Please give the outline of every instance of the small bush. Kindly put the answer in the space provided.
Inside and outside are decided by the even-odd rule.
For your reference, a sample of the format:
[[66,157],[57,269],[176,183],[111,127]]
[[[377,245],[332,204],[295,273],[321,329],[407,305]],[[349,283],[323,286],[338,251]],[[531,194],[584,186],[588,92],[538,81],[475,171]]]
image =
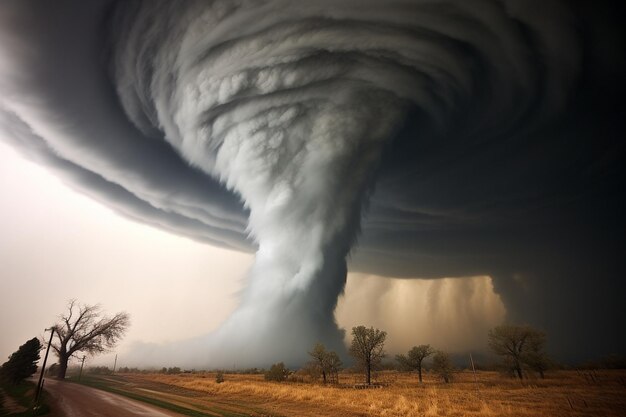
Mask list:
[[163,367],[161,372],[167,374],[180,374],[181,372],[181,368],[179,367],[171,367],[167,368]]
[[273,364],[270,368],[265,374],[265,380],[270,381],[274,381],[281,382],[286,380],[290,372],[285,366],[283,362],[278,362],[280,363]]
[[298,373],[292,373],[288,375],[287,380],[288,382],[297,383],[304,383],[305,381],[305,379],[303,375]]
[[86,371],[86,373],[96,375],[108,375],[112,374],[112,371],[106,366],[96,366],[94,367],[89,367]]
[[54,364],[50,365],[46,371],[46,375],[49,377],[55,377],[57,376],[59,371],[59,367],[58,363],[52,363]]
[[221,372],[217,372],[216,377],[216,383],[223,383],[225,381],[224,378],[223,372],[219,371]]

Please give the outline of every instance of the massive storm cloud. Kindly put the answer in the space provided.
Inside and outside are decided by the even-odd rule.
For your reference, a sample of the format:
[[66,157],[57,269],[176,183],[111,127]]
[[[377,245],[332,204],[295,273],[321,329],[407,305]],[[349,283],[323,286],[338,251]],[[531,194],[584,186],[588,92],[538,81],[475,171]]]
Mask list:
[[[130,217],[214,245],[257,253],[239,308],[216,333],[197,341],[195,363],[218,364],[300,361],[316,340],[341,351],[343,334],[334,321],[334,309],[345,284],[347,269],[401,278],[491,275],[512,320],[526,321],[552,332],[555,352],[572,356],[625,350],[624,336],[607,330],[625,324],[618,304],[624,263],[623,226],[624,153],[623,128],[623,39],[616,11],[603,4],[520,1],[217,1],[3,2],[0,12],[0,122],[2,138],[57,172],[77,188]],[[581,333],[594,343],[580,345]]]

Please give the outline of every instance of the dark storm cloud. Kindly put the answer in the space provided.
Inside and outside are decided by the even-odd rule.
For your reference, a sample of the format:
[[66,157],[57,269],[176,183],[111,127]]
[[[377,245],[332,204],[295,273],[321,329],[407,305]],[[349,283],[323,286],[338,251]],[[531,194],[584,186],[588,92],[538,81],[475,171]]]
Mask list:
[[[246,216],[237,197],[226,191],[215,182],[188,166],[165,144],[145,138],[136,132],[118,108],[108,82],[106,68],[102,68],[103,40],[96,37],[93,29],[103,25],[102,16],[96,3],[85,5],[68,4],[68,10],[58,5],[40,6],[32,10],[24,4],[7,2],[3,7],[2,60],[2,116],[3,138],[31,157],[58,169],[77,180],[76,186],[95,193],[106,201],[109,193],[118,210],[130,216],[149,222],[160,223],[165,227],[196,238],[229,247],[250,248],[244,233]],[[65,26],[68,19],[75,24]],[[41,28],[42,32],[33,31],[32,28]]]
[[[222,331],[222,339],[233,339],[229,332],[260,315],[259,333],[273,334],[276,329],[305,329],[321,339],[339,340],[331,314],[345,281],[344,257],[362,229],[350,259],[350,269],[402,277],[431,277],[491,274],[513,320],[530,321],[554,334],[553,351],[572,357],[625,350],[624,337],[608,329],[625,325],[620,303],[624,265],[623,222],[624,157],[623,46],[620,12],[605,3],[502,1],[432,1],[204,2],[62,2],[49,5],[5,1],[0,12],[0,75],[3,138],[64,174],[81,189],[132,217],[202,241],[245,250],[261,245],[244,304]],[[589,347],[578,343],[581,332],[595,341]],[[239,352],[250,339],[230,342]],[[282,311],[290,298],[300,307]],[[268,337],[254,334],[251,338],[257,344]]]
[[14,114],[9,111],[0,112],[0,128],[6,134],[3,138],[6,142],[14,146],[30,159],[47,166],[77,190],[112,207],[119,213],[134,220],[167,230],[173,233],[184,235],[213,245],[243,250],[248,250],[250,246],[243,240],[244,236],[240,230],[245,219],[239,224],[240,228],[235,227],[229,231],[222,223],[217,227],[197,219],[174,212],[170,212],[153,206],[147,201],[141,199],[116,183],[111,182],[96,174],[58,156],[49,148],[44,139],[38,136],[22,121]]

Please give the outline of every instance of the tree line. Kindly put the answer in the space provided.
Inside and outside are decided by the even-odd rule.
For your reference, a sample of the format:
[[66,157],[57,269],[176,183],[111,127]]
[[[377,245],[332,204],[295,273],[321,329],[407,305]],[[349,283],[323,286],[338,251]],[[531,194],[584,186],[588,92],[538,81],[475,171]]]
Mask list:
[[[514,374],[520,379],[524,379],[526,370],[536,371],[543,378],[550,362],[545,350],[546,334],[527,325],[518,326],[505,324],[494,328],[488,332],[488,344],[491,350],[500,357],[502,368]],[[357,369],[363,373],[365,385],[372,385],[372,371],[379,370],[386,355],[384,348],[387,332],[371,327],[357,326],[352,328],[352,340],[348,351],[355,360]],[[440,377],[443,382],[448,383],[452,381],[455,369],[449,353],[434,348],[427,344],[414,346],[405,354],[395,355],[398,370],[416,372],[419,383],[423,383],[424,360],[432,356],[431,370]],[[323,344],[317,343],[309,353],[313,360],[304,366],[305,372],[315,379],[322,378],[323,383],[338,383],[339,372],[342,368],[342,363],[336,352],[326,350]],[[284,381],[289,377],[289,371],[281,361],[273,365],[265,374],[265,380]]]
[[[522,380],[527,370],[537,371],[542,378],[550,363],[545,350],[546,337],[544,333],[529,326],[501,325],[490,330],[488,334],[488,344],[492,351],[501,358],[501,366],[515,375]],[[365,385],[372,385],[372,373],[381,368],[382,362],[386,355],[384,348],[387,332],[371,327],[357,326],[352,328],[352,340],[348,351],[355,360],[357,370],[363,373]],[[432,356],[431,371],[440,377],[443,382],[448,383],[452,381],[455,368],[448,353],[434,348],[427,344],[414,346],[405,354],[395,355],[398,370],[416,373],[419,383],[423,383],[424,361]],[[0,368],[0,376],[5,382],[16,384],[35,374],[43,345],[38,338],[33,338],[18,348]],[[336,352],[327,350],[323,344],[317,342],[308,353],[312,360],[303,367],[303,372],[315,380],[321,379],[323,383],[339,384],[339,374],[344,365]],[[86,329],[85,325],[81,326],[81,320],[95,321],[92,307],[80,306],[75,317],[73,311],[74,303],[70,303],[69,313],[63,319],[66,324],[66,332],[60,332],[59,340],[63,341],[68,329]],[[271,366],[265,373],[265,379],[272,381],[284,381],[291,375],[284,363],[280,362]],[[67,363],[62,355],[62,345],[51,344],[61,362],[52,366],[55,375],[60,378],[66,377],[62,372],[67,370]],[[104,374],[112,372],[106,367],[89,368],[90,373]],[[176,374],[182,371],[177,367],[164,368],[160,372],[166,374]],[[96,351],[103,351],[104,343],[96,349],[92,343],[89,348]],[[136,368],[120,368],[120,372],[130,372]],[[102,328],[102,320],[95,320],[99,325],[92,328]],[[224,382],[223,373],[217,377],[218,382]],[[84,336],[79,335],[80,340],[85,340]],[[76,348],[65,351],[76,352]],[[108,338],[110,345],[113,338]]]

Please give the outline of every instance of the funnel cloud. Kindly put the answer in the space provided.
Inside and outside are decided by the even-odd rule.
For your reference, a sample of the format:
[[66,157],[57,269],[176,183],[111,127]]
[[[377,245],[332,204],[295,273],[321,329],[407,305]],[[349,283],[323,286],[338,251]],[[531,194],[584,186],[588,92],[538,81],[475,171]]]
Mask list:
[[[27,1],[6,1],[0,8],[0,137],[31,158],[49,166],[72,185],[126,216],[213,245],[257,253],[236,311],[215,333],[178,346],[163,347],[153,358],[187,349],[188,364],[257,366],[279,361],[298,364],[317,340],[344,353],[344,332],[335,322],[337,299],[344,291],[347,271],[407,278],[490,276],[511,320],[529,322],[553,335],[551,349],[563,359],[625,351],[625,337],[610,329],[625,327],[618,294],[624,289],[620,275],[624,268],[623,216],[624,162],[624,49],[620,13],[608,2],[462,1],[401,0],[393,1],[214,1],[63,1],[50,5]],[[593,344],[580,343],[580,326]]]

